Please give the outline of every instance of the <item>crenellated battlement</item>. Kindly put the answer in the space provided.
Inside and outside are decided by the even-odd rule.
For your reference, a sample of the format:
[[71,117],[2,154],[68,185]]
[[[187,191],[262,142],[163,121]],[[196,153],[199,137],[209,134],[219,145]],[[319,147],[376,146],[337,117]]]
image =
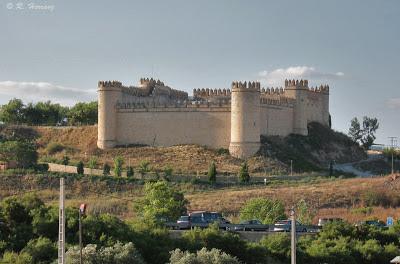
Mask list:
[[266,87],[268,88],[262,88],[260,92],[261,92],[261,95],[278,95],[285,94],[285,90],[281,87],[275,87],[277,88],[270,87]]
[[112,80],[114,81],[100,81],[99,80],[98,85],[99,89],[101,87],[122,87],[122,83],[118,81]]
[[231,93],[232,92],[228,89],[217,89],[201,88],[203,89],[198,88],[197,89],[193,89],[193,96],[194,98],[198,98],[207,99],[213,97],[230,97]]
[[237,81],[233,81],[231,85],[232,90],[237,89],[247,89],[252,90],[259,91],[261,86],[260,83],[261,82],[250,82],[244,81],[246,82]]
[[308,89],[308,80],[291,80],[287,80],[286,78],[285,83],[285,88],[289,88],[304,89]]
[[165,86],[163,82],[158,79],[156,80],[152,78],[140,78],[139,83],[142,86],[153,86],[157,85],[161,86]]

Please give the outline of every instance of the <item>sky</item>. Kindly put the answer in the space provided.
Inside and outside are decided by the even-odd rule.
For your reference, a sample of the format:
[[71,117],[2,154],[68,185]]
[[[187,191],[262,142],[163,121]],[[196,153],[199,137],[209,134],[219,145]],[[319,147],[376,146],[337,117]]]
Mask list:
[[192,93],[192,88],[228,88],[233,80],[258,80],[266,87],[282,86],[285,78],[308,79],[311,86],[330,84],[330,110],[334,129],[347,133],[352,118],[367,116],[378,118],[380,125],[377,135],[377,143],[389,144],[389,136],[400,136],[400,14],[400,0],[371,1],[361,0],[337,0],[333,1],[309,0],[300,1],[234,0],[176,0],[144,1],[122,0],[117,1],[91,0],[0,0],[0,105],[15,97],[30,102],[49,100],[67,105],[71,105],[78,101],[96,100],[96,89],[98,80],[119,80],[125,85],[135,85],[141,77],[157,77],[171,87]]

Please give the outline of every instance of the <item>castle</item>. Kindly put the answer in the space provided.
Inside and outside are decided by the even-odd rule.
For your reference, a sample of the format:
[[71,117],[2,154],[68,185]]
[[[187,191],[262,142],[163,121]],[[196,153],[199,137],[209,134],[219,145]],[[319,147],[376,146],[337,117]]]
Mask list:
[[193,96],[189,96],[186,92],[173,89],[157,79],[141,78],[138,86],[123,86],[119,81],[98,81],[98,147],[104,149],[135,144],[142,144],[156,146],[168,146],[180,144],[196,144],[208,146],[214,148],[229,148],[231,155],[240,158],[246,158],[255,154],[260,146],[260,135],[276,135],[285,136],[292,133],[307,135],[307,123],[315,121],[328,126],[330,122],[329,107],[329,86],[309,87],[307,80],[285,80],[284,88],[261,88],[260,82],[233,82],[230,89],[193,89]]

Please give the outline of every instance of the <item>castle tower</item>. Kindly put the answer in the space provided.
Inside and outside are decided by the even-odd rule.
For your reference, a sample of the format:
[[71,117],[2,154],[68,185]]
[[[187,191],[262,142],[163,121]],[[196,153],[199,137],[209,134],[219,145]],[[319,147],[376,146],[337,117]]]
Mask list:
[[229,149],[231,155],[240,158],[247,158],[255,154],[259,150],[260,146],[260,83],[256,82],[243,83],[241,82],[232,82],[231,99],[231,139]]
[[98,84],[98,137],[97,146],[101,149],[106,149],[115,147],[116,143],[117,116],[117,112],[116,105],[121,96],[121,83],[116,81],[100,81]]
[[308,130],[307,126],[308,124],[307,111],[306,106],[307,108],[307,104],[308,96],[307,98],[308,88],[308,80],[285,80],[285,92],[287,96],[291,98],[296,99],[293,114],[293,133],[301,135],[308,135]]
[[330,125],[330,121],[329,104],[329,87],[328,85],[324,85],[322,91],[321,91],[323,99],[323,106],[322,110],[323,112],[322,114],[324,122],[325,125],[328,126]]

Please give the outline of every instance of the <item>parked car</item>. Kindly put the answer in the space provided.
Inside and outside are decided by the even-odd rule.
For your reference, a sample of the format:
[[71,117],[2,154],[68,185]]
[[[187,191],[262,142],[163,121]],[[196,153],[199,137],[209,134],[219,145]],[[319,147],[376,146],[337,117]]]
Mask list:
[[[283,221],[279,221],[274,224],[274,228],[273,231],[278,232],[290,232],[291,230],[291,220],[281,220]],[[307,232],[307,227],[301,224],[300,222],[296,221],[296,232]]]
[[367,221],[362,221],[357,223],[356,226],[368,225],[369,226],[374,226],[378,228],[387,228],[386,224],[383,222],[379,220],[365,220]]
[[234,226],[234,231],[267,231],[269,230],[269,226],[267,225],[265,225],[260,221],[256,219],[251,219],[253,220],[248,220],[242,221],[237,225]]
[[185,216],[181,216],[177,221],[176,224],[177,222],[177,228],[180,229],[189,229],[191,228],[191,224],[190,217],[186,215]]
[[343,219],[339,218],[319,218],[318,222],[318,226],[321,227],[328,223],[332,222],[336,222],[343,221]]

